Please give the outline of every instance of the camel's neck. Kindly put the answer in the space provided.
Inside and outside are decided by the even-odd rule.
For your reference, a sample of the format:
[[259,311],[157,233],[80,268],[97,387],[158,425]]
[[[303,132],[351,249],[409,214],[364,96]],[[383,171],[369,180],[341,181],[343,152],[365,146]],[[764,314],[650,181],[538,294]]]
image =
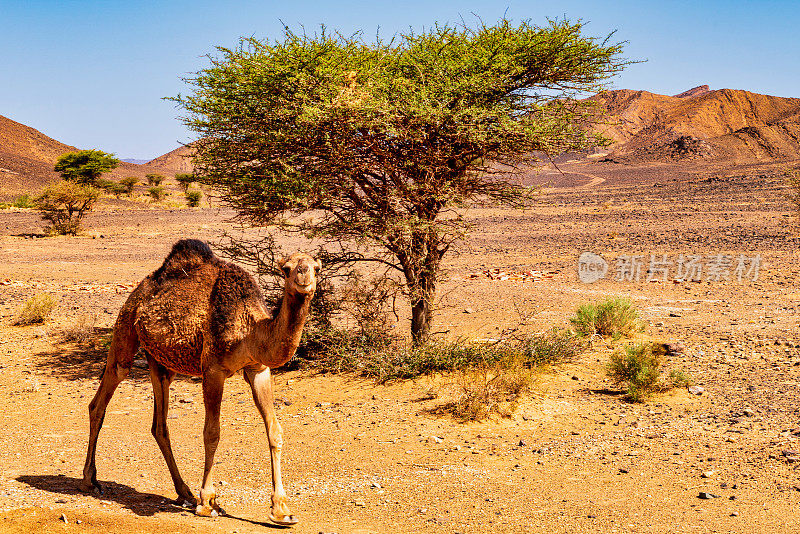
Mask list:
[[291,295],[287,293],[283,298],[281,306],[276,317],[263,320],[259,328],[255,328],[256,334],[254,341],[253,353],[256,358],[269,367],[277,367],[287,362],[297,349],[308,314],[311,297],[307,295],[297,294]]

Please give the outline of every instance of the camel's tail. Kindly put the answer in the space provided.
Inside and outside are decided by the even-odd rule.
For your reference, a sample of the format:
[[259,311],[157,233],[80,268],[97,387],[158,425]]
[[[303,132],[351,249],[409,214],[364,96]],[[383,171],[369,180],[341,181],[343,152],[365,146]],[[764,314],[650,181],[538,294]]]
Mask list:
[[160,281],[177,276],[184,276],[191,270],[203,264],[214,261],[215,257],[211,249],[208,244],[202,241],[194,239],[183,239],[176,243],[160,268],[153,273],[154,279]]

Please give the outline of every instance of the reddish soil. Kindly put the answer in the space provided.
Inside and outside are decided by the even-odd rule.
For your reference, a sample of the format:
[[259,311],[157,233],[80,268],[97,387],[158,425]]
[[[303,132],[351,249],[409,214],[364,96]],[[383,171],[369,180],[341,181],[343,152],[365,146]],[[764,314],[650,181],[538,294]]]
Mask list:
[[[566,325],[578,304],[610,295],[630,295],[648,325],[642,338],[683,343],[686,352],[668,359],[669,368],[684,368],[706,392],[698,396],[681,389],[658,395],[645,404],[628,404],[602,371],[613,348],[599,342],[577,362],[544,372],[513,418],[462,424],[431,411],[457,394],[453,376],[439,376],[381,386],[354,377],[287,371],[276,374],[275,386],[285,438],[284,475],[294,512],[301,520],[294,532],[652,532],[796,532],[799,519],[800,361],[798,331],[798,240],[782,181],[771,167],[720,168],[663,164],[634,167],[583,162],[564,164],[565,175],[527,176],[526,181],[551,182],[537,207],[522,211],[484,209],[469,212],[475,227],[468,240],[448,257],[436,329],[450,334],[489,339],[518,322],[519,314],[533,314],[532,330]],[[232,229],[228,212],[216,209],[142,209],[136,204],[104,204],[88,218],[88,235],[75,238],[38,238],[42,225],[33,211],[0,211],[0,366],[0,439],[0,532],[264,532],[267,528],[270,488],[269,459],[263,427],[245,382],[234,376],[226,385],[215,477],[221,502],[231,515],[216,519],[199,518],[170,504],[175,495],[163,460],[150,432],[152,393],[146,370],[135,368],[113,398],[99,442],[98,475],[109,491],[102,497],[78,492],[88,430],[87,409],[104,362],[103,351],[64,341],[63,334],[86,320],[107,330],[134,283],[159,266],[173,242],[185,236],[217,241],[222,231]],[[612,281],[615,258],[624,255],[720,254],[762,256],[758,280],[675,282]],[[187,482],[197,491],[202,467],[202,402],[199,382],[181,377],[173,385],[169,424],[175,454]],[[41,326],[17,327],[10,324],[25,300],[42,291],[59,298],[51,319]],[[577,277],[577,257],[586,249],[602,255],[612,266],[607,279],[584,285]],[[552,278],[495,280],[471,274],[488,269],[555,272]],[[701,491],[719,497],[700,499]]]

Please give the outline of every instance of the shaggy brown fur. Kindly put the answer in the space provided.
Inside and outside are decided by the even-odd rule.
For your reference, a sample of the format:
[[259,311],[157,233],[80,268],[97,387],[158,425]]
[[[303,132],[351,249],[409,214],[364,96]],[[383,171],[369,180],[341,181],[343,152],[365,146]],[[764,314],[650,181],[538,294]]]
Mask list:
[[219,438],[219,412],[224,380],[242,369],[266,424],[272,459],[273,489],[271,519],[280,524],[293,524],[298,521],[289,511],[280,476],[281,428],[275,417],[272,397],[270,369],[285,364],[297,348],[316,284],[319,262],[301,252],[283,260],[280,265],[285,275],[284,295],[278,308],[269,313],[257,284],[246,271],[215,256],[207,244],[197,240],[180,240],[173,248],[161,267],[143,280],[123,305],[117,320],[106,366],[98,392],[90,404],[90,438],[81,490],[101,490],[96,478],[95,454],[97,440],[107,405],[117,386],[127,376],[139,347],[147,354],[155,400],[152,432],[162,451],[180,499],[193,504],[198,503],[180,475],[172,453],[166,423],[170,384],[176,373],[203,377],[203,393],[206,412],[204,435],[206,458],[200,501],[196,508],[198,515],[215,515],[222,511],[216,503],[210,475],[214,455]]

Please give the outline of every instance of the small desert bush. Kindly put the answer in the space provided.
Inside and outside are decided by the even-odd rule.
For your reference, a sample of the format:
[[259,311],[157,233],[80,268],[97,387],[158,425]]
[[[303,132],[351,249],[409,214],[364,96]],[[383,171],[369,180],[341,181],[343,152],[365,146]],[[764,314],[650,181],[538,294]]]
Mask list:
[[198,207],[202,198],[202,192],[198,190],[191,190],[185,192],[185,196],[187,203],[189,207]]
[[155,201],[162,201],[165,195],[165,191],[164,187],[160,186],[151,186],[147,191],[151,198]]
[[196,178],[194,174],[186,173],[178,173],[173,176],[185,193],[187,192],[189,187],[192,183],[196,181]]
[[42,218],[50,223],[46,230],[51,234],[62,235],[75,235],[81,230],[81,222],[85,214],[92,209],[99,196],[99,191],[95,188],[68,181],[61,181],[47,187],[42,193],[33,200],[35,207],[40,213]]
[[484,420],[494,414],[504,417],[511,417],[517,408],[521,397],[528,392],[534,378],[533,370],[526,368],[520,360],[516,365],[504,367],[497,365],[491,368],[470,369],[461,372],[458,381],[461,392],[456,400],[439,408],[437,411],[450,413],[463,422]]
[[579,306],[574,317],[569,319],[578,335],[583,336],[592,336],[597,335],[605,337],[609,336],[615,339],[623,337],[630,337],[644,328],[640,320],[639,315],[629,299],[620,297],[612,297],[595,304],[583,304]]
[[126,177],[121,179],[119,183],[122,188],[124,193],[129,197],[133,195],[134,186],[140,181],[137,177]]
[[27,209],[35,207],[33,200],[29,194],[24,194],[14,199],[14,200],[11,204],[12,207],[19,208]]
[[586,348],[585,340],[570,330],[554,327],[550,331],[530,336],[522,337],[516,341],[516,349],[519,350],[526,366],[532,368],[568,362],[577,358]]
[[40,293],[27,300],[23,306],[14,324],[20,326],[44,323],[52,311],[56,303],[55,299],[52,295],[45,293]]
[[692,378],[682,370],[670,370],[668,381],[662,378],[663,356],[664,352],[651,343],[641,343],[624,347],[613,354],[606,368],[608,376],[619,386],[624,387],[628,398],[634,402],[642,402],[654,393],[664,391],[678,387],[686,387],[692,384]]
[[83,314],[76,319],[74,323],[62,330],[62,336],[64,341],[73,342],[83,345],[88,344],[94,339],[95,329],[97,321],[97,315]]
[[154,187],[160,186],[163,181],[165,177],[163,175],[155,173],[149,173],[145,175],[149,186]]

